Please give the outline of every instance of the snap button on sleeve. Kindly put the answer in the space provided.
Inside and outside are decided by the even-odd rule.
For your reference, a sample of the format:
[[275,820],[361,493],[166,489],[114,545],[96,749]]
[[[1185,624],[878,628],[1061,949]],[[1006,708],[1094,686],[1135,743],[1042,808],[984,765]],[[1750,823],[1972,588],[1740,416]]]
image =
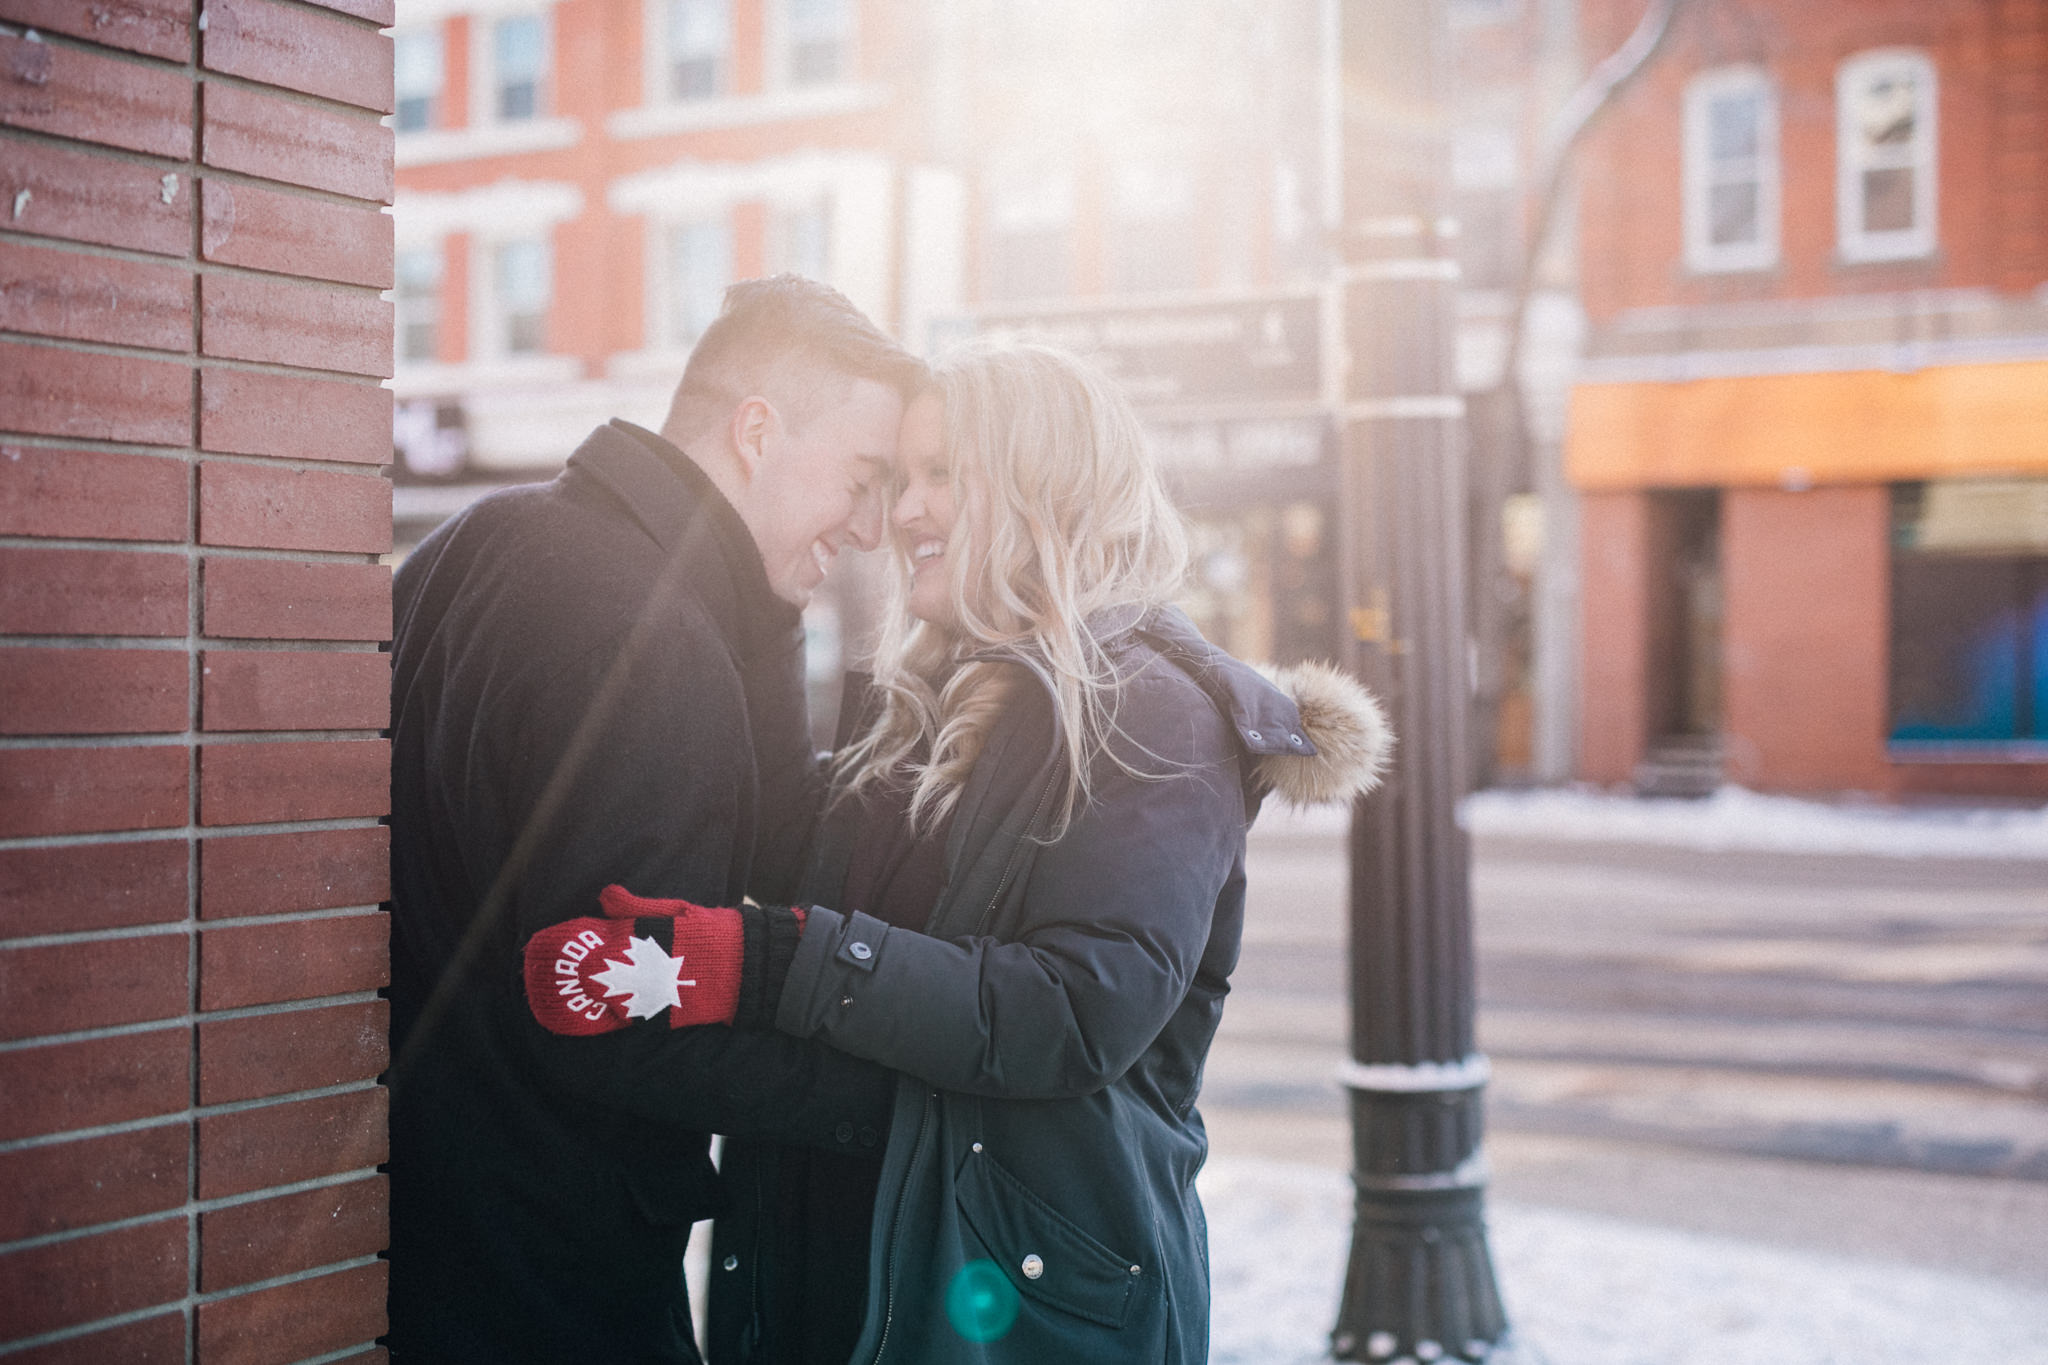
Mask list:
[[1036,1254],[1028,1254],[1023,1258],[1020,1268],[1023,1274],[1027,1279],[1036,1280],[1040,1278],[1044,1271],[1044,1261]]
[[862,961],[869,960],[873,954],[873,949],[866,942],[856,941],[850,945],[848,950],[853,957]]
[[863,1126],[859,1131],[858,1137],[862,1146],[871,1148],[877,1144],[879,1133],[871,1126]]
[[722,1260],[722,1268],[728,1272],[736,1270],[739,1265],[739,1258],[734,1254],[729,1254]]
[[835,1140],[842,1144],[852,1142],[855,1136],[854,1125],[849,1121],[842,1120],[834,1129]]

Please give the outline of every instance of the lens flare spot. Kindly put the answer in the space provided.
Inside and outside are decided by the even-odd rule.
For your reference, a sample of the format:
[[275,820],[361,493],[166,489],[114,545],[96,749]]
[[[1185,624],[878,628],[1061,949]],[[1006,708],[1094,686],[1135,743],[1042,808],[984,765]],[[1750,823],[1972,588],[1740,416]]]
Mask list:
[[946,1294],[947,1313],[953,1327],[960,1336],[971,1342],[992,1342],[1004,1336],[1014,1324],[1021,1303],[1018,1292],[999,1267],[991,1260],[980,1259],[967,1263],[953,1278]]

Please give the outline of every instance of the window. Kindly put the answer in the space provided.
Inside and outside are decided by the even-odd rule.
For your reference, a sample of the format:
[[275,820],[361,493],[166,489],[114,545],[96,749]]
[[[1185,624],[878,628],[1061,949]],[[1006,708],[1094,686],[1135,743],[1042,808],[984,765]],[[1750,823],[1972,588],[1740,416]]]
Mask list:
[[545,18],[539,14],[523,14],[497,20],[492,28],[490,43],[492,105],[496,121],[515,122],[540,118],[546,97],[547,29]]
[[1192,175],[1184,161],[1174,157],[1126,160],[1115,167],[1112,174],[1107,258],[1108,288],[1115,293],[1137,293],[1189,289],[1199,284],[1199,265],[1195,229],[1195,207]]
[[1929,255],[1935,248],[1936,169],[1936,81],[1932,64],[1919,52],[1885,51],[1861,55],[1844,63],[1837,74],[1838,244],[1843,259],[1851,261],[1895,260]]
[[1891,743],[1895,750],[2008,750],[2023,756],[2048,744],[2048,480],[1984,479],[1898,485],[1893,488],[1892,628],[1890,672]]
[[417,30],[398,34],[394,39],[395,129],[400,133],[424,131],[435,127],[444,80],[442,36],[438,30]]
[[851,76],[851,53],[854,27],[854,0],[785,0],[788,50],[786,74],[791,86],[828,85]]
[[823,199],[804,204],[786,207],[778,211],[772,225],[769,259],[770,273],[787,272],[822,281],[829,280],[831,218],[829,204]]
[[732,282],[734,272],[732,231],[727,219],[715,219],[677,225],[670,230],[668,242],[667,319],[670,343],[682,348],[693,344],[719,312],[725,288]]
[[397,253],[395,265],[395,305],[398,358],[406,362],[433,362],[438,355],[438,328],[443,258],[438,246],[419,248],[408,248]]
[[1076,200],[1071,174],[1063,168],[1041,166],[1015,166],[990,177],[987,188],[986,292],[993,301],[1064,295],[1073,292],[1072,227]]
[[666,95],[670,100],[685,101],[715,97],[725,92],[732,39],[731,0],[667,0],[664,42]]
[[532,355],[545,353],[547,316],[551,295],[551,264],[549,244],[540,238],[499,242],[494,251],[493,283],[498,314],[498,343],[502,355]]
[[1456,248],[1463,283],[1474,290],[1511,288],[1521,269],[1522,244],[1520,227],[1519,148],[1513,126],[1489,121],[1457,129],[1451,140],[1451,205],[1459,227]]
[[1775,94],[1767,75],[1755,68],[1733,68],[1705,73],[1690,84],[1685,95],[1683,167],[1685,260],[1689,269],[1704,272],[1762,269],[1774,265],[1778,259],[1779,203],[1778,124]]

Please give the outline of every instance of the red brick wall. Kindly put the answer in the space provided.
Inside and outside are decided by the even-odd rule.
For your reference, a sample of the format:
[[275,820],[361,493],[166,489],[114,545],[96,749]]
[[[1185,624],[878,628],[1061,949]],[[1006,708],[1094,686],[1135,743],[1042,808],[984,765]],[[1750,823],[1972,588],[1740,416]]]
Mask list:
[[1579,776],[1589,781],[1611,785],[1629,782],[1644,755],[1651,725],[1651,658],[1654,612],[1652,572],[1657,527],[1650,495],[1639,491],[1584,494],[1581,509],[1581,672],[1582,704]]
[[[1596,323],[1630,307],[1794,298],[1925,288],[1980,287],[2031,290],[2047,274],[2048,108],[2043,102],[2048,0],[1833,0],[1752,0],[1744,5],[1691,5],[1656,63],[1621,99],[1590,139],[1582,175],[1579,258],[1584,300]],[[1934,61],[1938,80],[1938,251],[1926,260],[1850,265],[1836,255],[1834,74],[1842,59],[1888,45],[1921,49]],[[1683,86],[1698,71],[1735,63],[1760,64],[1777,84],[1783,199],[1780,264],[1772,270],[1692,276],[1683,265],[1680,147]],[[1585,0],[1585,43],[1590,53],[1612,52],[1643,12],[1640,0]]]
[[206,0],[203,30],[194,0],[0,0],[0,1096],[0,1350],[23,1362],[373,1360],[383,1326],[385,1016],[387,852],[387,658],[376,646],[390,634],[388,459],[391,265],[391,135],[377,120],[391,105],[391,0]]
[[1890,791],[1886,760],[1889,566],[1889,490],[1881,485],[1793,491],[1730,489],[1723,495],[1724,697],[1728,776],[1747,787],[1792,792]]

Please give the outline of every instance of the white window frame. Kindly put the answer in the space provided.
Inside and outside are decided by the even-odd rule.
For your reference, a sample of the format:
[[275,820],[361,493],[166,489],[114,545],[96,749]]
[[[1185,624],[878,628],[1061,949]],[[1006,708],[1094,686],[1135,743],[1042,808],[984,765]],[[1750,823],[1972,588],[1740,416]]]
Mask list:
[[[1933,255],[1937,245],[1939,84],[1934,64],[1924,52],[1912,49],[1881,49],[1855,54],[1841,63],[1836,72],[1838,254],[1850,263],[1917,259]],[[1855,123],[1853,93],[1872,77],[1895,73],[1913,76],[1922,102],[1916,113],[1914,137],[1904,156],[1870,153]],[[1913,225],[1908,229],[1875,231],[1863,227],[1862,175],[1867,169],[1906,168],[1913,170]]]
[[651,217],[646,221],[649,235],[647,297],[649,324],[645,329],[651,350],[663,353],[685,355],[698,338],[682,334],[677,324],[677,292],[680,285],[675,268],[675,237],[681,232],[695,226],[714,224],[722,226],[726,234],[728,286],[736,276],[737,245],[730,208],[721,206],[718,210],[693,216],[671,216]]
[[423,128],[397,130],[397,136],[411,137],[430,132],[443,126],[447,92],[446,35],[441,25],[437,23],[397,30],[394,34],[394,103],[393,126],[397,128],[398,120],[397,109],[408,97],[407,91],[397,83],[396,76],[403,66],[398,60],[398,52],[405,44],[431,39],[434,49],[434,63],[437,79],[429,99],[428,121]]
[[[447,292],[447,256],[445,239],[407,243],[394,251],[393,313],[394,317],[394,364],[408,369],[437,363],[445,320],[444,311]],[[406,354],[406,332],[414,320],[410,312],[422,301],[416,296],[407,296],[402,265],[407,257],[415,254],[432,256],[436,264],[430,296],[434,345],[431,353],[421,358]]]
[[[477,16],[471,23],[469,123],[471,127],[523,128],[546,125],[552,120],[556,94],[555,51],[555,29],[552,5],[510,7]],[[499,23],[528,17],[539,18],[542,32],[539,87],[534,113],[526,118],[508,119],[499,117],[496,51],[496,33]]]
[[672,0],[643,0],[643,49],[645,53],[643,107],[692,107],[730,98],[736,45],[734,0],[723,0],[726,16],[726,47],[721,56],[717,88],[706,96],[677,97],[671,89],[670,11]]
[[770,82],[773,88],[781,90],[814,90],[831,89],[857,84],[858,77],[862,27],[862,0],[844,0],[848,15],[841,73],[832,81],[799,83],[794,78],[792,57],[794,36],[790,13],[791,0],[768,0],[764,22],[764,35],[770,59],[767,65]]
[[498,257],[503,247],[536,240],[544,247],[548,282],[546,316],[551,317],[556,299],[557,254],[551,225],[525,230],[510,229],[496,233],[479,233],[471,237],[469,281],[471,293],[469,352],[474,361],[525,364],[553,354],[547,348],[544,322],[542,349],[532,352],[514,352],[508,345],[509,316],[498,286]]
[[[832,248],[835,213],[831,195],[827,192],[805,199],[771,204],[768,225],[767,273],[793,272],[828,283],[832,273]],[[798,259],[793,240],[798,224],[813,219],[821,235],[818,261],[812,262]]]
[[[1687,268],[1700,274],[1769,269],[1780,259],[1782,176],[1778,99],[1775,85],[1766,71],[1756,66],[1735,66],[1704,72],[1689,83],[1684,94],[1682,170],[1684,257]],[[1752,95],[1759,101],[1758,140],[1755,168],[1757,187],[1757,237],[1751,242],[1718,244],[1712,241],[1711,199],[1714,187],[1710,110],[1716,100],[1739,95]]]

